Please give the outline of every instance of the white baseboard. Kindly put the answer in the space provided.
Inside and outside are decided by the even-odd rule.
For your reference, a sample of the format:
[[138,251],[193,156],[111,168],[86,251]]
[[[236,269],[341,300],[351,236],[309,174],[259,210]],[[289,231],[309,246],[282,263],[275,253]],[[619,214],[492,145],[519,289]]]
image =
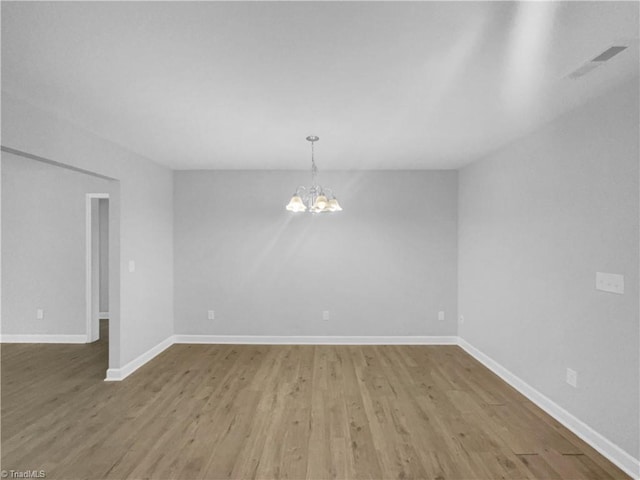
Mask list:
[[451,336],[271,336],[249,335],[174,335],[174,343],[187,344],[249,344],[272,345],[457,345],[457,336]]
[[640,461],[629,454],[547,397],[527,383],[463,339],[458,338],[459,346],[489,369],[570,430],[634,479],[640,479]]
[[5,334],[0,336],[0,343],[49,343],[72,344],[87,343],[87,334],[71,334],[67,335],[49,334],[21,334],[17,335]]
[[109,368],[107,371],[107,375],[104,381],[121,381],[168,348],[174,343],[173,336],[171,336],[161,342],[120,368]]
[[109,312],[99,312],[98,317],[99,315],[99,319],[108,319],[109,317]]

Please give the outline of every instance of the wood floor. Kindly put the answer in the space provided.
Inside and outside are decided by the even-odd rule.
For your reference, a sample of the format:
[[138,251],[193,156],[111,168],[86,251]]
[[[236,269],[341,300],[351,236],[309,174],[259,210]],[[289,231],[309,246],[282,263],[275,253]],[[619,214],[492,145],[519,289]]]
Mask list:
[[108,358],[105,341],[89,345],[2,345],[2,470],[45,470],[47,479],[145,479],[287,479],[392,479],[621,479],[627,476],[456,346],[275,346],[175,345],[122,382],[103,382]]

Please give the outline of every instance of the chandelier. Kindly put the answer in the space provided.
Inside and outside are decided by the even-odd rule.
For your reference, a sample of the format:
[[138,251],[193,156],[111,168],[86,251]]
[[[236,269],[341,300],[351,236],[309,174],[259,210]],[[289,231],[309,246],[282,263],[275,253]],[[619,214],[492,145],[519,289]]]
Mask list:
[[288,211],[297,212],[303,212],[308,211],[312,213],[331,212],[341,211],[342,209],[339,204],[332,191],[317,184],[316,179],[318,172],[314,158],[314,143],[320,139],[316,136],[309,136],[305,139],[311,143],[311,187],[298,186],[286,208]]

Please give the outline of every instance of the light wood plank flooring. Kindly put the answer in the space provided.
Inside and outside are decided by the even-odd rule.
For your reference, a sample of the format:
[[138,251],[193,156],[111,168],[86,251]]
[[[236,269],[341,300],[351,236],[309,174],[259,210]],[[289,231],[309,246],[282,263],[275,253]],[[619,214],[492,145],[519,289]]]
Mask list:
[[626,475],[456,346],[279,346],[175,345],[122,382],[103,382],[107,363],[106,341],[88,345],[2,345],[2,469],[47,471],[47,479],[232,479],[334,479],[572,479],[623,479]]

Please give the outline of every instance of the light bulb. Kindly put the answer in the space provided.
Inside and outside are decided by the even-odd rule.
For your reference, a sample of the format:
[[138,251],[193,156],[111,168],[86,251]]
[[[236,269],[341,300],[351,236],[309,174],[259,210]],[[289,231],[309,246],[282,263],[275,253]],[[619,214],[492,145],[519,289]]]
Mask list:
[[322,195],[319,195],[316,199],[313,206],[317,211],[323,211],[327,205],[327,200],[326,196]]

